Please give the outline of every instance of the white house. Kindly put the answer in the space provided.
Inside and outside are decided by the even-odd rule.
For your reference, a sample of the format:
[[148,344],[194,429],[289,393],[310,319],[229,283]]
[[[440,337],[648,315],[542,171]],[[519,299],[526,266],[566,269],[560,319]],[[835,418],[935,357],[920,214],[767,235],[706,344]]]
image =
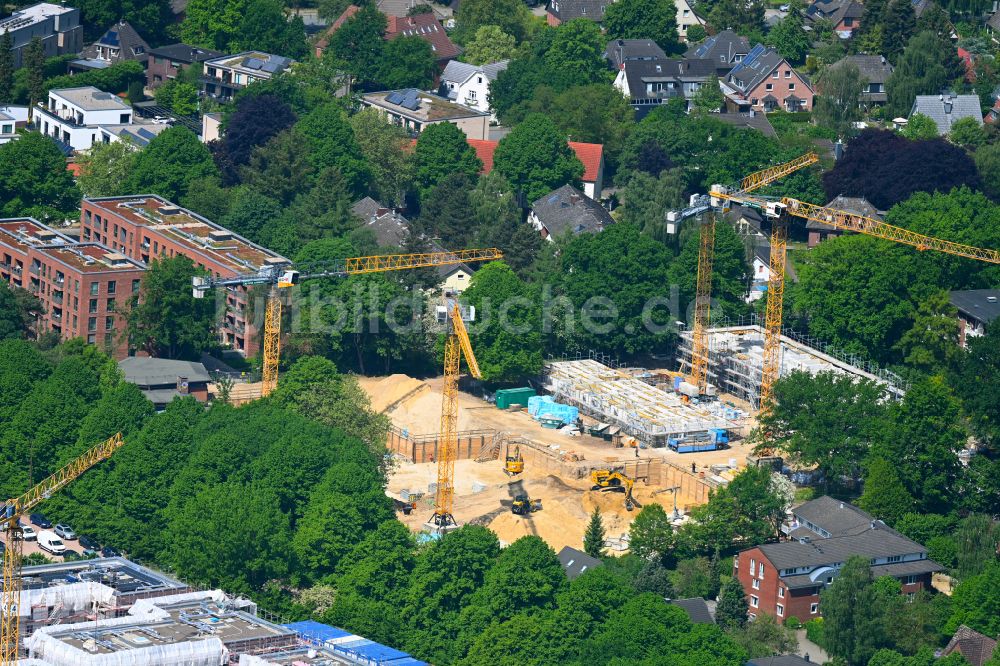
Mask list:
[[496,120],[488,101],[489,86],[508,65],[508,60],[478,66],[452,60],[447,63],[441,76],[440,95],[465,106],[491,114],[491,120]]
[[674,0],[676,11],[676,21],[679,36],[682,42],[687,42],[687,32],[689,28],[695,25],[705,25],[705,21],[695,13],[692,3],[687,0]]
[[132,123],[133,111],[131,107],[118,97],[110,93],[104,92],[95,87],[89,86],[77,88],[56,89],[50,90],[47,106],[40,104],[35,110],[34,121],[36,128],[42,133],[53,138],[77,151],[88,150],[94,143],[102,140],[100,126],[105,125],[126,125]]
[[16,130],[26,126],[29,114],[28,106],[10,105],[0,106],[0,144],[7,143],[17,138]]
[[114,143],[120,141],[125,141],[136,150],[146,147],[150,141],[163,131],[170,128],[169,124],[139,123],[130,124],[107,125],[99,127],[100,133],[99,141],[106,143]]

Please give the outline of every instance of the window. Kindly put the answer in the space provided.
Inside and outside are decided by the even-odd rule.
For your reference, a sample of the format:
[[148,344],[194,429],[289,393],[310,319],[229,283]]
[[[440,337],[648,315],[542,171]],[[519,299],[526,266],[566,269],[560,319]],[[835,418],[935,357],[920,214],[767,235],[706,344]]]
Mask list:
[[810,606],[810,614],[817,614],[818,612],[818,603],[812,603]]
[[789,83],[788,86],[788,90],[791,91],[795,90],[795,84],[793,83]]
[[752,579],[751,584],[752,582],[752,588],[756,590],[760,590],[760,580],[756,579]]
[[96,331],[97,323],[97,318],[95,317],[90,317],[88,320],[88,331]]
[[95,344],[96,342],[96,335],[94,334],[89,334],[87,340],[88,344]]
[[107,284],[107,293],[110,294],[115,294],[116,292],[116,281],[111,280]]
[[901,561],[902,557],[897,555],[898,556],[890,556],[887,558],[887,562],[892,563],[898,562]]
[[88,228],[84,228],[83,231],[83,240],[85,241],[89,241],[91,236],[90,229]]
[[784,598],[785,596],[785,588],[779,586],[778,591],[778,597],[780,598]]
[[477,83],[481,84],[482,82],[482,77],[480,76],[478,77],[477,78]]
[[140,279],[133,279],[132,282],[132,293],[136,293],[138,292],[140,287],[141,281]]
[[903,583],[907,585],[912,585],[918,582],[918,575],[909,575],[904,578]]
[[107,347],[112,347],[113,343],[113,334],[111,333],[105,333],[104,338],[104,345]]
[[777,79],[779,78],[779,73],[776,69],[772,74],[772,78]]
[[684,17],[688,17],[690,14],[690,10],[688,9],[684,9],[682,14]]
[[762,561],[758,566],[758,575],[762,580],[764,577],[764,564]]
[[773,84],[769,83],[768,82],[765,86],[766,91],[772,91],[773,89]]
[[90,286],[90,294],[95,296],[98,295],[99,291],[99,283],[95,282],[93,282]]
[[752,576],[756,568],[756,561],[753,557],[750,560],[750,570],[751,576]]
[[116,298],[107,298],[106,301],[106,310],[109,312],[114,312],[116,309]]
[[78,297],[73,296],[73,309],[77,311],[79,307],[78,302]]
[[89,304],[89,313],[96,313],[98,308],[98,299],[94,298],[95,299],[90,299]]
[[787,79],[791,78],[791,70],[785,70],[785,78]]
[[784,616],[784,606],[780,604],[776,604],[776,614],[779,618]]
[[738,555],[734,557],[734,569],[737,569],[738,571],[739,565],[739,557]]
[[472,101],[477,99],[477,94],[475,90],[470,90],[469,93],[469,97]]
[[92,220],[92,212],[88,210],[84,211],[84,223],[86,224],[90,224]]
[[105,316],[105,330],[109,331],[114,329],[114,316]]
[[753,608],[758,608],[759,606],[759,598],[755,595],[751,595],[750,598],[750,606]]

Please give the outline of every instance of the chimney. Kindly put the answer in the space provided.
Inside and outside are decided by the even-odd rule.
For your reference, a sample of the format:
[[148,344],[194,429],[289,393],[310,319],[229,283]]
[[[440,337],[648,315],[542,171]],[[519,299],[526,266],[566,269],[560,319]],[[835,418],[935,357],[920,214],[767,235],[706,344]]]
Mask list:
[[876,529],[876,523],[873,519],[870,524],[872,530]]
[[843,157],[844,149],[844,145],[840,139],[834,144],[834,155],[835,161],[840,159]]
[[882,65],[884,65],[886,64],[886,60],[884,56],[880,56],[880,60]]
[[841,509],[845,508],[844,507],[844,503],[842,502],[840,502],[839,507]]
[[575,204],[579,203],[581,199],[580,195],[575,192],[573,192],[570,196],[570,202],[575,205]]

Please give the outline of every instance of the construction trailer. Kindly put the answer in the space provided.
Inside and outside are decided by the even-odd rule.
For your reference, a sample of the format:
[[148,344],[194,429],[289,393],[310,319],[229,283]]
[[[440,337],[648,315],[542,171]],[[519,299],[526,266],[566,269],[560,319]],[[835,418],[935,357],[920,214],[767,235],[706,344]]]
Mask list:
[[[707,367],[708,381],[723,392],[756,406],[759,402],[763,370],[765,333],[763,327],[753,324],[711,328],[705,332],[708,361]],[[834,350],[821,351],[803,341],[782,334],[780,376],[786,376],[795,371],[805,371],[811,374],[828,371],[869,379],[884,385],[891,396],[900,397],[905,391],[905,384],[894,374],[872,366],[857,359],[847,359],[837,356]],[[682,372],[691,366],[692,338],[690,332],[682,332],[677,354]]]
[[674,391],[654,386],[626,372],[614,369],[591,359],[549,362],[545,369],[545,387],[558,402],[577,407],[582,413],[608,425],[602,433],[614,426],[649,447],[666,447],[670,439],[686,440],[708,437],[710,431],[718,429],[730,430],[743,425],[728,417],[726,407],[716,402],[696,403],[685,399]]

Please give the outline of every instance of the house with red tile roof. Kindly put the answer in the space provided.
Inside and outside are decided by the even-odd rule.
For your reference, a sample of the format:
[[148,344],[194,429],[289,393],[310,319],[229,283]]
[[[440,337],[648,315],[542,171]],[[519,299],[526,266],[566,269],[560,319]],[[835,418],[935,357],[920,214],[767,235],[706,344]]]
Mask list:
[[995,656],[1000,654],[997,650],[997,640],[974,630],[963,624],[958,629],[940,655],[946,656],[956,653],[961,654],[971,666],[983,666]]
[[427,42],[431,47],[435,55],[435,59],[442,67],[450,60],[456,57],[461,53],[461,49],[451,41],[437,17],[429,13],[404,17],[388,16],[388,26],[384,37],[387,41],[403,36],[417,37]]
[[[584,173],[581,179],[585,195],[592,199],[599,199],[603,186],[605,163],[602,144],[586,143],[569,141],[568,145],[572,148],[584,166]],[[499,141],[467,139],[468,144],[472,146],[484,166],[482,174],[486,174],[493,170],[494,154]]]

